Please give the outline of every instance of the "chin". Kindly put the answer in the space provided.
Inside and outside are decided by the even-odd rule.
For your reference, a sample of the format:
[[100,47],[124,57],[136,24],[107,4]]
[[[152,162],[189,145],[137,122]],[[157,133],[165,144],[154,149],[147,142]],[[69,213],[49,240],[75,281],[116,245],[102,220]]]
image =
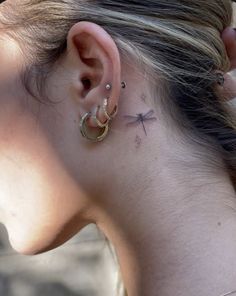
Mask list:
[[54,248],[52,246],[50,249],[50,247],[44,244],[36,242],[31,242],[24,240],[20,241],[15,240],[9,236],[9,241],[13,250],[22,255],[25,255],[30,256],[40,254],[50,250]]
[[11,229],[7,229],[8,234],[9,242],[14,251],[22,255],[28,255],[30,256],[39,254],[50,250],[56,247],[54,243],[53,242],[53,236],[49,237],[50,236],[47,237],[41,233],[32,231],[20,231],[16,231]]
[[63,240],[58,241],[54,239],[50,240],[46,240],[45,238],[42,240],[36,239],[30,240],[29,237],[20,239],[16,237],[11,237],[9,234],[9,241],[12,248],[18,253],[22,255],[32,256],[44,253],[54,249],[60,246],[68,240],[66,238]]
[[41,254],[52,250],[64,244],[75,235],[84,227],[88,224],[87,223],[79,226],[79,228],[68,231],[67,227],[60,228],[55,231],[55,229],[50,231],[41,231],[33,232],[27,231],[19,233],[20,232],[14,232],[8,231],[9,237],[9,241],[13,249],[18,253],[24,255],[29,255],[29,256]]

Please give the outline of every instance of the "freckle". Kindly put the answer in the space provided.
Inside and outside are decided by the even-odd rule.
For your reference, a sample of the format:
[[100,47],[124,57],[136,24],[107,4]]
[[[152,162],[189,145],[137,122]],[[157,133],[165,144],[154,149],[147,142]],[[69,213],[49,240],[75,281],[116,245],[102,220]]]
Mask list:
[[218,222],[218,226],[221,226],[221,222]]

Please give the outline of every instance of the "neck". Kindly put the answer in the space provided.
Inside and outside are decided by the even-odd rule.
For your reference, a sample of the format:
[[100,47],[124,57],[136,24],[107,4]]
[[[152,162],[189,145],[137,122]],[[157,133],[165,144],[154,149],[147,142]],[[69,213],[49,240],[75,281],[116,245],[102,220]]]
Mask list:
[[[166,152],[167,148],[157,155],[155,146],[154,153],[144,153],[135,158],[128,168],[132,168],[127,175],[125,171],[127,164],[118,163],[123,168],[124,176],[117,178],[113,175],[110,180],[110,191],[106,187],[106,209],[97,219],[99,227],[113,244],[117,253],[125,286],[128,292],[128,296],[157,296],[157,290],[160,295],[198,295],[219,296],[231,290],[236,290],[234,274],[236,265],[231,263],[236,261],[236,244],[235,240],[236,226],[234,209],[236,209],[235,192],[228,176],[224,171],[206,171],[202,164],[189,161],[188,165],[176,166],[176,159]],[[183,153],[183,162],[187,154]],[[224,262],[220,261],[224,253]],[[228,276],[226,280],[222,273]],[[149,149],[154,145],[148,145]]]
[[[102,206],[97,209],[94,221],[112,243],[116,251],[121,269],[123,280],[129,296],[154,296],[158,294],[163,296],[178,295],[184,296],[195,295],[219,296],[236,289],[234,274],[236,269],[236,246],[235,235],[236,231],[235,214],[236,205],[234,189],[228,175],[221,164],[221,157],[213,151],[208,151],[208,156],[202,145],[191,145],[179,134],[166,126],[162,114],[158,114],[156,121],[146,125],[148,136],[144,136],[141,125],[127,129],[121,117],[113,128],[113,143],[107,145],[108,153],[114,161],[109,163],[107,173],[103,171],[96,175],[97,182],[93,192],[100,192],[97,200],[101,201]],[[124,99],[120,111],[122,115],[139,113],[148,111],[144,102],[137,104],[136,97],[140,97],[142,92],[138,93],[131,89],[128,101]]]

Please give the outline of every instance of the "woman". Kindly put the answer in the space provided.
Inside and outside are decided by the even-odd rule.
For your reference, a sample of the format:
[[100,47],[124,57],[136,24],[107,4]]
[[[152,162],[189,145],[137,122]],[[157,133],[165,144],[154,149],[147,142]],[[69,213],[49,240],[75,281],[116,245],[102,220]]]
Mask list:
[[0,115],[0,165],[1,169],[0,196],[1,220],[8,230],[10,242],[15,250],[23,254],[37,254],[57,247],[65,242],[89,223],[96,223],[115,247],[121,268],[122,277],[129,296],[143,296],[196,295],[219,296],[236,289],[235,277],[236,263],[236,208],[235,193],[236,171],[236,127],[233,111],[227,102],[229,97],[223,83],[223,74],[228,71],[236,58],[236,41],[234,30],[230,27],[232,20],[232,3],[228,0],[149,0],[145,1],[103,0],[99,1],[87,0],[8,0],[1,4],[0,93],[1,100]]

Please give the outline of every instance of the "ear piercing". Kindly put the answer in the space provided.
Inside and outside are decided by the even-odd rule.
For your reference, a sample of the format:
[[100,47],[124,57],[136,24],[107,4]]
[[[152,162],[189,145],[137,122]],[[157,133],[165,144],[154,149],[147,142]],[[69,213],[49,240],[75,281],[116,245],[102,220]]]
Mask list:
[[107,84],[106,87],[107,90],[111,90],[111,85],[109,84]]
[[91,112],[87,112],[82,118],[80,124],[80,129],[82,136],[86,138],[88,140],[92,142],[99,142],[103,140],[104,140],[107,135],[109,130],[109,126],[107,125],[104,127],[102,133],[95,138],[89,135],[87,125],[87,121],[91,116],[92,115]]
[[[126,88],[127,85],[125,81],[124,80],[121,84],[123,89]],[[112,87],[111,84],[107,84],[106,86],[106,90],[111,90]]]
[[108,98],[105,98],[103,104],[103,108],[104,114],[108,121],[110,121],[117,115],[118,111],[118,107],[117,104],[111,114],[108,114],[107,110],[108,106]]
[[[80,130],[83,137],[92,142],[100,142],[104,140],[108,134],[110,121],[111,123],[112,119],[114,119],[118,112],[118,106],[116,105],[113,111],[109,114],[108,109],[109,98],[104,98],[102,107],[100,106],[97,107],[94,115],[93,116],[92,112],[88,112],[81,118],[80,125]],[[90,135],[88,130],[87,121],[88,121],[90,117],[96,123],[97,127],[102,129],[101,133],[98,136],[94,137]],[[101,107],[103,112],[103,113],[106,118],[107,119],[105,123],[102,123],[98,118],[98,114]],[[107,84],[105,88],[107,89],[105,90],[109,90],[113,89],[111,84]],[[123,89],[127,86],[126,82],[122,81],[121,86]]]
[[125,81],[124,80],[121,84],[123,89],[126,88],[127,85]]
[[[96,109],[95,115],[91,115],[93,114],[90,112],[86,113],[82,118],[80,122],[80,130],[83,137],[92,142],[100,142],[104,140],[108,134],[110,121],[114,118],[117,113],[117,106],[111,114],[109,114],[107,109],[108,105],[108,98],[105,98],[103,104],[103,109],[105,117],[106,115],[107,121],[104,123],[103,123],[97,118],[98,114],[98,109],[99,111],[100,107],[99,105]],[[89,130],[87,124],[87,122],[90,117],[95,121],[98,127],[102,129],[101,133],[98,136],[94,137],[89,134]]]
[[92,118],[97,125],[98,127],[102,128],[106,127],[111,119],[109,118],[108,117],[105,123],[102,123],[98,118],[98,111],[99,111],[101,107],[99,106],[96,108],[95,115],[92,116]]

